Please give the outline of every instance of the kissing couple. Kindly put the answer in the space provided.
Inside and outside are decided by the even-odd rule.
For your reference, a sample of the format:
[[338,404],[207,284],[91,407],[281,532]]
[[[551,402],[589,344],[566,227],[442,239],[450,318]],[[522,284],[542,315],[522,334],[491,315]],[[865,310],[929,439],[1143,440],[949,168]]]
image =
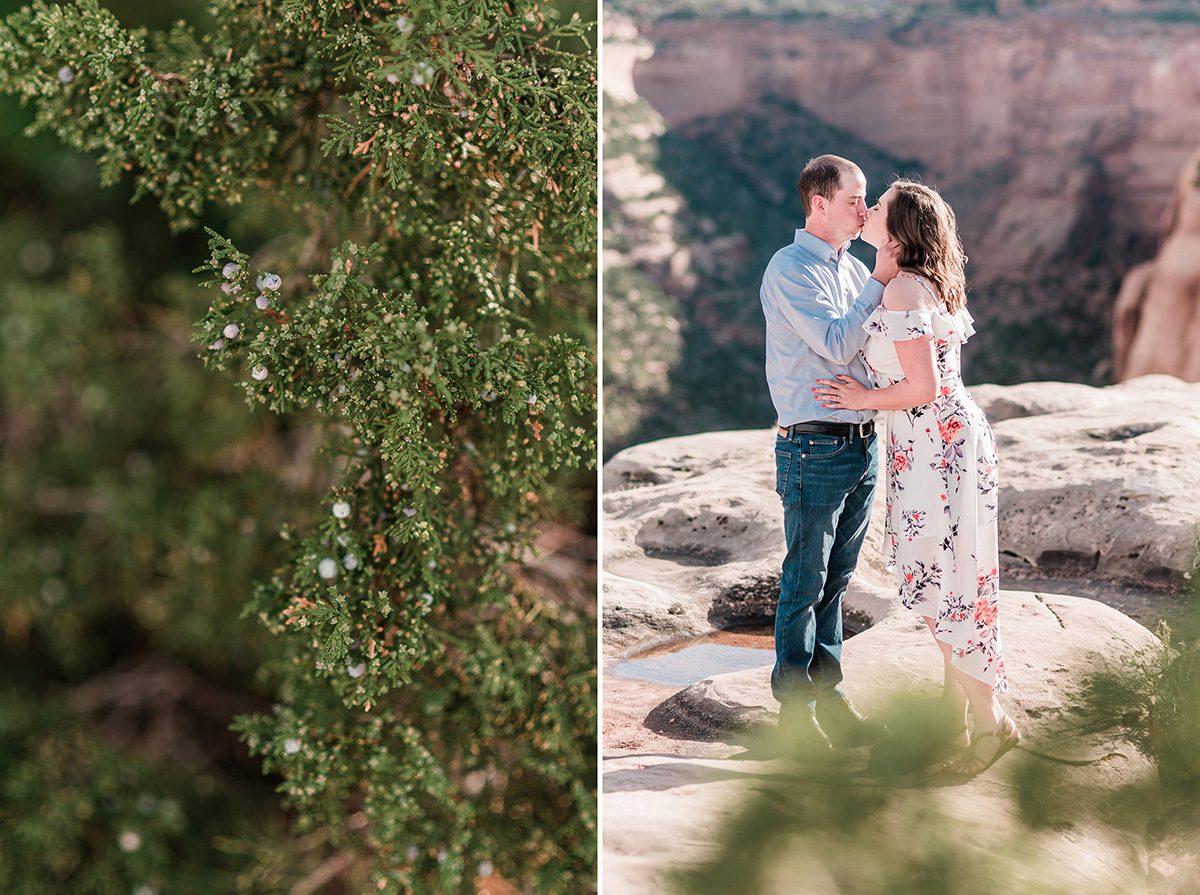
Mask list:
[[[866,534],[878,472],[877,424],[886,432],[886,559],[897,580],[899,602],[924,620],[944,660],[944,722],[935,734],[952,756],[944,770],[967,778],[982,772],[1020,741],[1020,734],[996,697],[1008,690],[998,619],[997,456],[990,425],[965,388],[960,373],[960,348],[976,330],[966,308],[965,255],[953,211],[935,189],[909,180],[895,180],[873,206],[866,206],[866,178],[857,164],[836,155],[822,155],[807,162],[797,181],[806,224],[768,263],[759,292],[766,321],[766,374],[779,425],[775,443],[776,490],[783,504],[786,546],[775,623],[775,662],[770,681],[780,708],[780,726],[803,756],[874,744],[888,733],[883,725],[859,714],[842,691],[842,601]],[[877,249],[873,271],[847,251],[852,240],[859,237]]]

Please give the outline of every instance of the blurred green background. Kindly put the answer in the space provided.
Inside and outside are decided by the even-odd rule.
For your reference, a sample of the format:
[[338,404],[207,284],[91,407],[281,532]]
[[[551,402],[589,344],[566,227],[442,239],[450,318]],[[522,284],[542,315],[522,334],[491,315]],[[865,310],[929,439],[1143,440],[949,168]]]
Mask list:
[[[0,98],[0,532],[0,830],[0,890],[9,893],[154,893],[147,880],[169,878],[177,892],[283,891],[318,857],[290,841],[273,786],[227,728],[235,714],[270,704],[253,682],[266,637],[255,621],[239,615],[251,589],[281,558],[278,525],[315,499],[324,473],[301,427],[249,409],[232,380],[203,370],[189,339],[208,302],[191,270],[207,251],[202,231],[172,237],[154,201],[130,204],[131,183],[101,190],[94,159],[65,148],[51,135],[23,136],[32,113],[7,95]],[[182,17],[202,28],[209,19],[201,3],[172,0],[158,4],[109,3],[125,25],[163,28]],[[260,240],[267,236],[213,210],[207,223]],[[5,16],[21,4],[2,3]]]

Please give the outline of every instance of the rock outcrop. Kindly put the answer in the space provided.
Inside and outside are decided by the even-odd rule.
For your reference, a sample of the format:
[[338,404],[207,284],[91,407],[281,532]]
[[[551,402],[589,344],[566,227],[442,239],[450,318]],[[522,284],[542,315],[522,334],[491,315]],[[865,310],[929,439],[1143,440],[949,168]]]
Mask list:
[[[994,426],[1001,458],[1000,537],[1004,571],[1010,575],[1060,579],[1083,578],[1129,584],[1147,591],[1184,585],[1192,576],[1200,524],[1195,484],[1200,478],[1200,387],[1168,376],[1148,376],[1094,391],[1086,403],[1074,408],[1009,419]],[[1010,405],[1004,393],[1058,395],[1060,384],[1040,383],[1004,388],[976,388],[984,408]]]
[[[1059,383],[975,387],[972,392],[992,421],[1001,459],[1000,534],[1004,578],[1100,581],[1141,591],[1152,604],[1156,592],[1186,583],[1192,574],[1200,528],[1200,507],[1195,484],[1200,476],[1200,387],[1168,376],[1149,376],[1105,388]],[[782,511],[774,487],[771,448],[774,431],[743,431],[671,438],[638,446],[617,454],[604,468],[605,558],[605,651],[614,654],[739,623],[771,621],[782,559]],[[896,586],[881,562],[883,489],[879,487],[867,541],[845,601],[848,609],[868,619],[880,619],[890,611]]]
[[[738,624],[769,623],[773,617],[783,553],[781,504],[774,490],[771,432],[743,431],[664,439],[622,451],[604,466],[604,650],[610,655]],[[847,597],[847,607],[873,620],[887,614],[892,586],[876,550],[865,551]],[[868,544],[881,543],[883,491],[878,489]]]
[[1094,1],[1021,4],[999,4],[996,16],[951,2],[921,5],[902,28],[886,17],[867,22],[797,14],[784,21],[710,18],[739,5],[708,4],[692,18],[638,24],[618,14],[605,15],[605,454],[664,434],[754,426],[771,411],[762,386],[762,319],[753,294],[766,262],[804,217],[794,187],[797,169],[809,155],[835,150],[864,164],[872,193],[894,173],[915,173],[941,188],[956,210],[967,252],[971,302],[980,330],[965,362],[969,381],[1012,382],[1057,379],[1103,382],[1112,380],[1111,319],[1123,277],[1155,252],[1177,172],[1195,148],[1200,125],[1200,21],[1159,4],[1114,0],[1105,16]]
[[1166,218],[1166,235],[1155,259],[1132,268],[1123,282],[1114,311],[1114,358],[1116,375],[1123,380],[1151,373],[1167,373],[1189,381],[1200,381],[1200,151],[1196,151],[1182,168]]

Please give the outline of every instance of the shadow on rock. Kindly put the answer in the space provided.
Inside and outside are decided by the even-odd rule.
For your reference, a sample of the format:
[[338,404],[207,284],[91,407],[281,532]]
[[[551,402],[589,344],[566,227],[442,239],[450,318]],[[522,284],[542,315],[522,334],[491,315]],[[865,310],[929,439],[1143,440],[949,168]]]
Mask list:
[[779,591],[779,575],[754,577],[726,589],[714,599],[708,613],[708,620],[717,630],[737,626],[762,625],[773,625]]
[[645,726],[656,733],[673,739],[709,742],[733,742],[774,724],[775,714],[761,706],[738,704],[721,698],[716,694],[711,678],[694,684],[675,694],[651,710],[644,722]]

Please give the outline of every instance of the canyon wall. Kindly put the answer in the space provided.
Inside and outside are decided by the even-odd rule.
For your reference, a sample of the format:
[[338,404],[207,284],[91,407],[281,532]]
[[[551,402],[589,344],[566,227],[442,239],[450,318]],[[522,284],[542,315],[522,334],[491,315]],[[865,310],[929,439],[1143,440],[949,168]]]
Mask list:
[[[1163,241],[1167,208],[1187,209],[1177,185],[1200,136],[1200,18],[1169,9],[1062,2],[1034,11],[988,16],[917,10],[905,24],[894,18],[857,22],[831,16],[778,20],[692,17],[643,22],[606,15],[604,204],[606,452],[670,434],[770,425],[772,414],[762,367],[763,339],[757,288],[766,262],[804,221],[794,179],[807,157],[833,151],[859,161],[876,196],[896,174],[915,175],[940,188],[956,210],[968,256],[969,302],[978,330],[963,358],[968,384],[1064,381],[1100,385],[1151,370],[1192,378],[1183,362],[1160,365],[1169,353],[1196,357],[1185,297],[1200,281],[1179,281],[1178,265],[1196,253],[1186,238]],[[1168,352],[1159,352],[1153,331],[1169,331],[1183,341]],[[1154,269],[1154,294],[1176,297],[1150,299],[1148,262],[1161,247],[1166,253]],[[1123,369],[1126,356],[1143,355],[1150,364]],[[856,242],[851,250],[870,265],[871,252]],[[1126,278],[1126,291],[1114,326],[1114,309]],[[1141,326],[1143,346],[1133,350],[1133,331]]]
[[801,22],[661,21],[645,31],[656,52],[635,67],[635,88],[674,128],[698,118],[733,114],[772,94],[795,99],[830,123],[899,155],[920,159],[929,181],[957,196],[959,215],[977,283],[1051,262],[1064,252],[1087,253],[1089,240],[1107,239],[1093,221],[1099,196],[1117,205],[1104,224],[1124,238],[1156,232],[1177,172],[1195,147],[1200,127],[1200,25],[1082,15],[1028,16],[1012,18],[941,18],[900,29],[882,22],[854,23],[815,19]]

